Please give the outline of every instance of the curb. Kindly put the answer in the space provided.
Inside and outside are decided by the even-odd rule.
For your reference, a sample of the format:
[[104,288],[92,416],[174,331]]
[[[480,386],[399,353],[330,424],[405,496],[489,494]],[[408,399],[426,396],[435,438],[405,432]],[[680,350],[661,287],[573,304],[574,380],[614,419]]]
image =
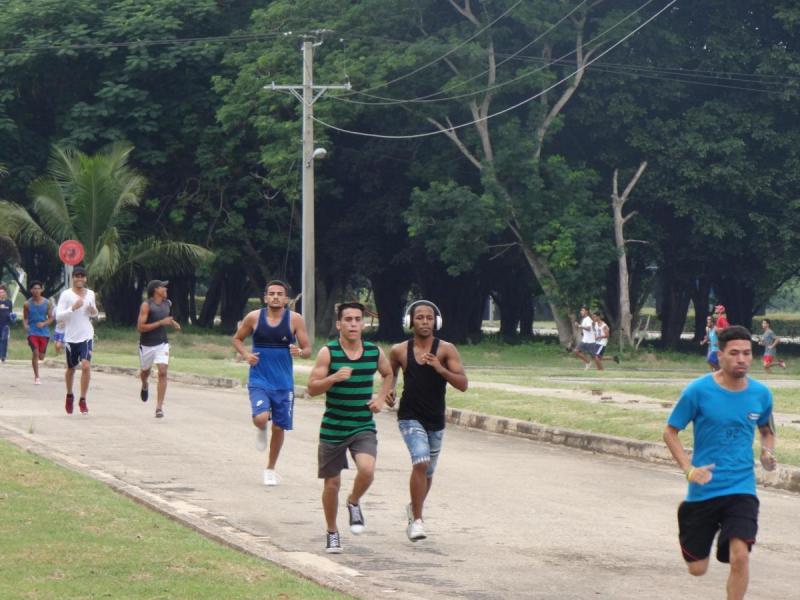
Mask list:
[[[450,423],[467,428],[519,437],[541,442],[561,445],[581,450],[612,455],[618,457],[674,466],[675,462],[666,446],[662,444],[588,432],[547,426],[511,418],[492,416],[461,409],[447,408],[446,419]],[[756,470],[757,483],[763,487],[778,489],[800,494],[800,468],[779,465],[775,472],[767,472],[757,463]]]

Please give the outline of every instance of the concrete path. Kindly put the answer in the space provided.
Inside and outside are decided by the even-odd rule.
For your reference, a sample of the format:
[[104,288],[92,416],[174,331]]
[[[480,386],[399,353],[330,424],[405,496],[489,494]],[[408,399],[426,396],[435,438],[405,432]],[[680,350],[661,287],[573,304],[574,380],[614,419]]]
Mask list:
[[[363,503],[368,529],[361,537],[351,535],[343,513],[339,519],[345,553],[337,557],[324,554],[324,525],[320,503],[321,484],[316,478],[317,427],[323,409],[320,400],[298,400],[296,408],[296,431],[289,434],[279,466],[283,485],[267,489],[260,484],[263,459],[254,449],[246,392],[170,383],[164,420],[153,418],[153,405],[140,403],[136,378],[96,373],[89,395],[90,416],[65,415],[60,370],[45,369],[43,386],[33,387],[28,367],[8,365],[0,370],[0,436],[93,477],[222,541],[254,553],[362,598],[575,599],[723,598],[727,567],[715,562],[705,578],[693,579],[685,573],[676,539],[675,511],[685,485],[676,469],[551,446],[522,439],[450,427],[425,515],[430,538],[413,545],[404,535],[409,461],[391,413],[378,415],[380,446],[376,481]],[[754,551],[749,599],[795,598],[800,585],[797,560],[800,555],[800,497],[787,493],[760,489],[762,518],[759,542]],[[345,487],[349,489],[351,474],[345,474]]]

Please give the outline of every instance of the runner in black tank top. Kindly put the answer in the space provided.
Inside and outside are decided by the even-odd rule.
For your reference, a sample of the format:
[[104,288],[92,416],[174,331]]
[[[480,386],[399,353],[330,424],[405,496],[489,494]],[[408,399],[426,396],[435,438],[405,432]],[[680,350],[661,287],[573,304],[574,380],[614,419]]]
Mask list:
[[410,481],[411,502],[407,507],[408,526],[405,533],[412,542],[426,538],[422,516],[424,502],[431,487],[434,473],[441,448],[445,424],[445,390],[447,383],[464,392],[467,388],[468,383],[458,351],[454,345],[434,337],[433,332],[441,327],[441,316],[436,306],[427,301],[419,301],[412,304],[407,311],[414,338],[391,347],[390,360],[395,377],[402,367],[404,374],[404,388],[398,412],[398,424],[410,454],[413,466]]

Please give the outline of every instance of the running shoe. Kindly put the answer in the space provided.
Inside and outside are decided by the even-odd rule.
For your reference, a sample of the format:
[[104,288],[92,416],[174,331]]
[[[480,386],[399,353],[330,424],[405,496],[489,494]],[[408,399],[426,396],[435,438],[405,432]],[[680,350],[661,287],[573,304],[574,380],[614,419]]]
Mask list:
[[256,449],[260,452],[264,452],[267,448],[267,432],[266,427],[263,429],[257,429],[256,442]]
[[35,377],[34,381],[34,385],[41,385],[41,381],[39,377]]
[[353,534],[362,534],[365,530],[365,522],[363,514],[359,505],[354,505],[348,502],[347,503],[347,507],[349,514],[350,529]]
[[147,387],[142,387],[140,391],[140,398],[142,402],[147,402],[149,397],[149,388]]
[[74,400],[74,395],[70,393],[66,395],[65,404],[65,409],[67,414],[72,414],[73,412]]
[[585,370],[589,370],[591,367],[591,363],[586,363],[584,369]]
[[340,543],[339,532],[326,532],[326,553],[337,554],[342,553],[342,547]]
[[265,469],[263,476],[263,484],[266,486],[278,486],[281,480],[279,476],[274,470],[270,469]]
[[162,418],[164,417],[164,413],[162,409],[161,408],[157,408],[155,411],[155,417],[158,418]]
[[79,409],[81,414],[86,415],[89,413],[87,405],[85,398],[80,398],[79,401]]
[[407,535],[410,541],[414,542],[425,539],[427,537],[422,519],[418,519],[413,521],[408,525],[407,530]]

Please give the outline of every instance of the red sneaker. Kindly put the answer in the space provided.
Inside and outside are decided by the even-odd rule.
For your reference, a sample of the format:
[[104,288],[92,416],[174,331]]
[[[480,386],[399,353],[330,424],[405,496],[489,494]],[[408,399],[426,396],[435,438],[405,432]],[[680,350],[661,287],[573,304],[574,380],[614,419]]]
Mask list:
[[88,414],[88,409],[87,404],[85,398],[80,398],[79,401],[79,409],[82,415],[83,414]]
[[68,394],[66,395],[65,404],[65,409],[68,415],[73,413],[73,408],[74,398],[73,394]]

